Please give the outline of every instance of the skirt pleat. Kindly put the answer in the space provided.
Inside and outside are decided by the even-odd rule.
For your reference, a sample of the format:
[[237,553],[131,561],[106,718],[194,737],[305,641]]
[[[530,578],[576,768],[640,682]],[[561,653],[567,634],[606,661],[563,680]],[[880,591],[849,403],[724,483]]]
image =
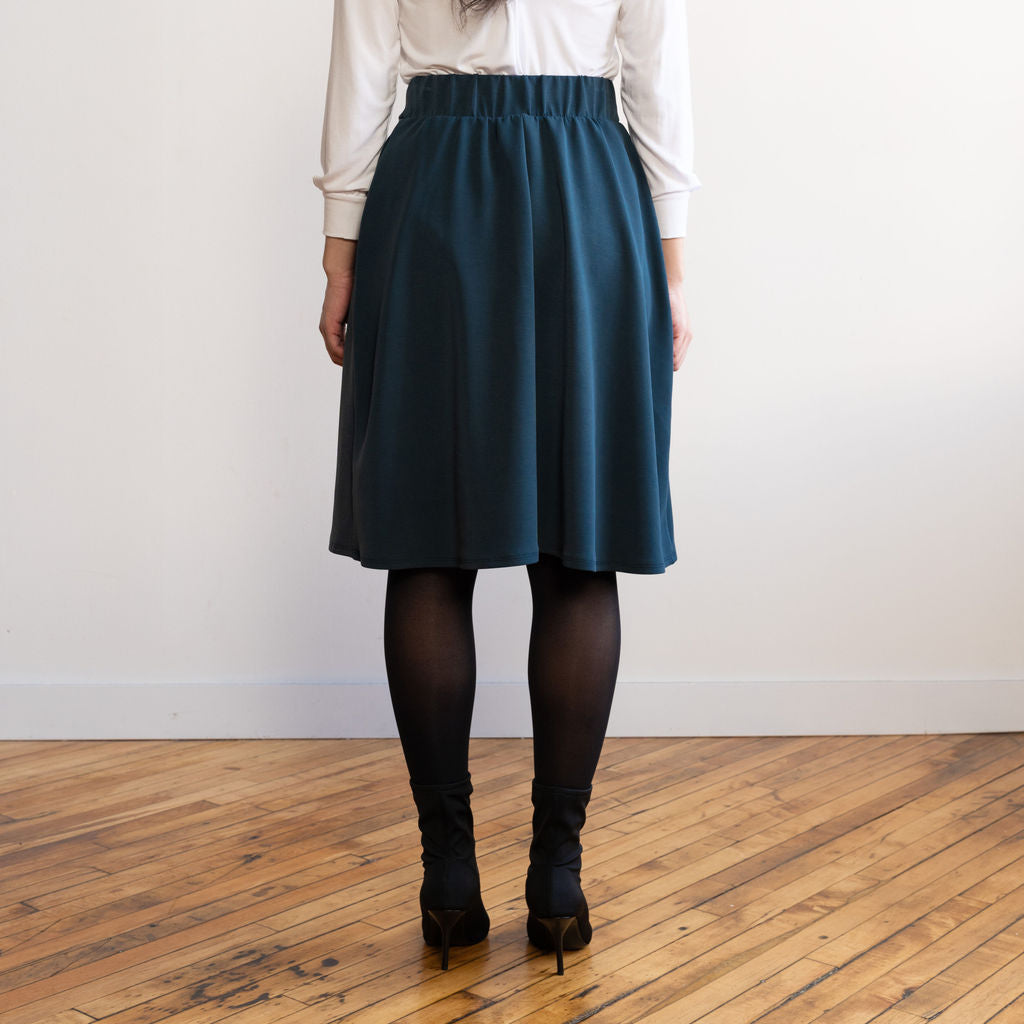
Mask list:
[[480,568],[532,563],[545,551],[575,569],[659,573],[676,560],[668,470],[672,382],[672,320],[657,216],[639,157],[618,115],[611,79],[591,76],[441,74],[415,76],[409,82],[404,109],[382,148],[364,206],[347,321],[333,520],[328,549],[375,568],[446,566]]

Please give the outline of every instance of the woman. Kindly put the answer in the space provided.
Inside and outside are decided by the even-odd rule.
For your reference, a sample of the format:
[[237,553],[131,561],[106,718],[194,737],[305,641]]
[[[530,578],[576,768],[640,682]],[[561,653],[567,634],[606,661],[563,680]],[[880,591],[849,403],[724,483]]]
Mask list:
[[[700,184],[694,172],[684,0],[336,0],[321,157],[327,285],[320,327],[331,360],[343,366],[335,495],[329,550],[388,571],[383,644],[389,687],[421,832],[424,875],[420,896],[423,935],[448,967],[449,946],[479,943],[490,930],[475,855],[468,752],[476,673],[471,601],[478,568],[526,564],[534,606],[527,668],[534,738],[533,827],[525,885],[528,937],[537,947],[556,950],[558,974],[563,973],[563,949],[581,949],[593,935],[581,882],[582,828],[611,707],[621,646],[616,572],[661,573],[676,560],[668,472],[671,387],[691,338],[682,288],[687,199]],[[400,77],[407,85],[404,107],[391,134],[386,133]],[[621,67],[621,102],[629,129],[618,118],[613,80]]]

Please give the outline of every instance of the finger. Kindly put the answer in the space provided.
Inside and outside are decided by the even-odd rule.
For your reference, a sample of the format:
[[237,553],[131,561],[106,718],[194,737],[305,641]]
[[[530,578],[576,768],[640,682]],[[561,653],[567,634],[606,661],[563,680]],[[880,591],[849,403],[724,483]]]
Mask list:
[[321,332],[324,338],[325,347],[331,360],[339,365],[343,364],[344,348],[343,340],[337,335],[326,329],[322,329]]
[[333,362],[340,366],[343,365],[344,355],[344,343],[343,338],[339,335],[332,335],[328,345],[328,352]]
[[344,317],[333,316],[325,303],[322,313],[320,331],[323,337],[326,348],[332,360],[340,365],[344,352]]

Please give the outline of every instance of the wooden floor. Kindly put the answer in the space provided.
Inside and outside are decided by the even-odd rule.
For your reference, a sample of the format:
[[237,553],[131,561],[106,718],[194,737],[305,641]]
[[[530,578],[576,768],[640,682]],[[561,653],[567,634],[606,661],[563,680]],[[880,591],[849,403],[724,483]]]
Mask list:
[[1024,734],[768,738],[607,738],[583,834],[583,879],[595,929],[589,947],[566,953],[566,974],[558,978],[553,955],[527,943],[523,888],[530,841],[531,739],[473,739],[471,748],[478,855],[492,932],[480,945],[453,948],[451,970],[439,971],[439,951],[422,943],[417,900],[421,869],[415,812],[398,740],[0,742],[0,1020],[5,1024],[152,1024],[392,1022],[645,1022],[651,1024],[919,1023],[1020,1024],[1024,1021]]

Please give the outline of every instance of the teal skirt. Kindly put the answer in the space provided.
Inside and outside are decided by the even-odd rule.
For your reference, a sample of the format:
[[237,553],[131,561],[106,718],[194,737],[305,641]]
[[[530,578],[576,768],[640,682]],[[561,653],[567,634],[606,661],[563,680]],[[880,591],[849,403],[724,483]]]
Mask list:
[[573,569],[659,574],[676,559],[668,472],[673,364],[671,309],[658,221],[640,157],[617,113],[613,82],[605,77],[444,73],[412,76],[401,115],[382,146],[362,215],[345,337],[334,503],[329,549],[373,568],[449,567],[482,568],[533,563],[546,551]]

